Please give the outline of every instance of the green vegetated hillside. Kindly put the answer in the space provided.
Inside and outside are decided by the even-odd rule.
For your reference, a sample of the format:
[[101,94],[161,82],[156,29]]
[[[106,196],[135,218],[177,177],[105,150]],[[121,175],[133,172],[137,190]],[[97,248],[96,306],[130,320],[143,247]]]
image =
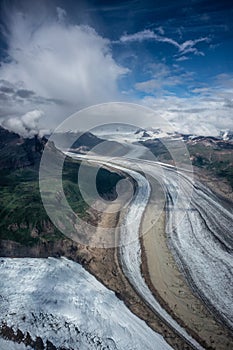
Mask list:
[[[41,199],[39,185],[39,167],[41,156],[47,140],[38,138],[26,139],[22,139],[18,135],[1,128],[0,131],[0,176],[1,181],[0,192],[0,239],[16,241],[22,244],[31,246],[44,241],[50,241],[59,240],[63,238],[62,234],[51,222],[45,210]],[[67,201],[75,212],[81,217],[87,215],[88,206],[82,198],[78,184],[78,176],[79,162],[67,157],[64,163],[63,174],[63,188]],[[115,190],[115,186],[121,176],[106,169],[101,168],[98,172],[97,177],[97,188],[100,195],[113,199],[116,195]],[[50,187],[45,195],[55,198],[54,208],[58,208],[59,214],[62,217],[61,205],[59,197],[59,193],[54,193],[56,186]],[[57,151],[53,144],[48,144],[49,150],[53,162],[53,166],[56,166],[56,158],[61,156],[59,151]],[[86,166],[86,175],[83,181],[89,182],[94,169],[91,165]],[[49,174],[51,180],[53,173]]]

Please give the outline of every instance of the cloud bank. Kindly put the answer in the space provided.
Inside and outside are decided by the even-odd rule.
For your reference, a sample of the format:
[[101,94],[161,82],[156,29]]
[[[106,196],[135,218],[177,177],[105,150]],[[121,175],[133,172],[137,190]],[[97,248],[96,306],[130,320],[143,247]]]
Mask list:
[[227,103],[228,99],[224,96],[222,96],[216,91],[210,90],[206,95],[206,91],[201,89],[200,91],[200,95],[189,97],[166,96],[159,98],[155,98],[152,96],[146,96],[142,101],[144,105],[151,108],[160,115],[161,115],[172,124],[175,130],[183,133],[210,136],[218,136],[220,130],[232,129],[233,125],[232,111],[233,103],[231,104]]

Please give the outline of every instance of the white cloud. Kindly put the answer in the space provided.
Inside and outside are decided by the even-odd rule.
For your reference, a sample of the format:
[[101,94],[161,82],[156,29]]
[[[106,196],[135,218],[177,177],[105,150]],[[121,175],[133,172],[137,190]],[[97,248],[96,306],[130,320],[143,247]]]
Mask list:
[[57,7],[56,9],[59,22],[63,22],[67,14],[65,10],[63,8]]
[[162,26],[160,26],[157,28],[155,29],[157,30],[159,34],[164,35],[165,33],[165,32]]
[[28,112],[22,116],[20,117],[12,117],[8,118],[3,121],[3,126],[12,131],[20,134],[21,135],[29,137],[34,135],[38,133],[39,131],[38,123],[40,118],[42,117],[44,113],[40,110],[34,110]]
[[[220,130],[233,128],[233,76],[229,74],[220,74],[212,78],[212,84],[208,86],[207,82],[203,83],[196,83],[195,73],[188,72],[176,65],[170,67],[162,63],[152,65],[150,71],[151,79],[135,84],[136,89],[143,92],[148,95],[143,98],[138,102],[154,109],[158,115],[163,117],[173,124],[176,130],[185,133],[193,133],[199,135],[218,135]],[[172,88],[178,85],[182,87],[186,87],[186,91],[182,97],[175,94],[176,88]]]
[[157,34],[150,30],[145,30],[132,34],[126,34],[122,36],[121,35],[120,41],[124,43],[128,42],[139,41],[139,42],[150,39],[154,39],[156,41],[162,42],[166,42],[175,46],[178,48],[179,48],[179,44],[175,41],[174,40],[169,38],[163,37]]
[[184,61],[189,59],[189,57],[185,56],[181,56],[177,58],[176,61]]
[[145,30],[132,34],[125,34],[120,38],[120,42],[124,43],[137,41],[141,42],[145,40],[152,40],[152,39],[158,42],[162,42],[167,43],[177,48],[179,52],[179,54],[183,55],[188,53],[192,53],[196,55],[204,55],[204,53],[200,51],[195,47],[198,43],[203,42],[208,42],[211,40],[207,37],[204,37],[193,40],[187,40],[180,44],[176,41],[171,38],[166,37],[161,35],[159,35],[150,30]]
[[180,132],[201,135],[210,135],[217,136],[220,130],[227,129],[232,129],[233,123],[232,115],[233,103],[229,105],[229,101],[225,95],[220,96],[218,91],[213,91],[206,97],[206,90],[199,90],[194,92],[200,92],[199,96],[187,97],[167,96],[162,98],[146,97],[142,100],[143,104],[154,109],[156,112],[170,122],[171,122],[175,129]]
[[143,91],[149,93],[155,91],[161,95],[164,91],[162,90],[166,87],[180,85],[182,81],[182,76],[181,72],[177,72],[175,68],[174,67],[173,72],[167,65],[163,63],[154,63],[149,66],[149,70],[148,71],[152,77],[153,78],[148,80],[141,82],[136,83],[135,86],[136,90]]
[[181,84],[181,82],[179,78],[174,76],[171,76],[164,79],[151,79],[146,81],[140,82],[135,84],[135,89],[141,91],[145,92],[150,93],[155,91],[160,94],[160,95],[164,93],[164,88],[174,86]]
[[200,88],[195,88],[191,91],[196,94],[201,94],[199,93],[204,94],[208,94],[208,96],[211,92],[211,89],[207,87],[204,87]]
[[137,90],[149,93],[154,91],[156,89],[160,89],[162,84],[164,84],[160,81],[155,79],[151,79],[149,80],[137,83],[135,85],[136,90]]
[[1,116],[7,118],[9,114],[15,117],[33,109],[41,109],[45,112],[46,124],[51,126],[65,118],[71,113],[79,109],[96,103],[105,102],[110,100],[119,99],[118,79],[129,71],[115,62],[110,49],[110,41],[102,37],[92,28],[88,26],[72,25],[66,24],[63,20],[66,14],[63,9],[57,7],[58,19],[48,19],[41,23],[30,17],[18,12],[13,12],[9,21],[8,48],[9,59],[0,66],[0,77],[15,87],[32,91],[34,94],[33,98],[24,99],[14,96],[4,106]]
[[222,74],[218,74],[216,77],[216,86],[224,91],[233,91],[233,76],[229,74],[223,73]]

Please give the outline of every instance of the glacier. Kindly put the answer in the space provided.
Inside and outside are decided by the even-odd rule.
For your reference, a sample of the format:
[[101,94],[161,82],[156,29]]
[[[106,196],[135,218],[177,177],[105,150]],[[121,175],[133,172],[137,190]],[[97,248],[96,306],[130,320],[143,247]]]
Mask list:
[[[48,340],[58,347],[64,347],[68,349],[90,350],[94,349],[125,350],[139,350],[143,349],[154,350],[163,350],[172,349],[160,334],[156,333],[142,320],[133,314],[115,294],[104,286],[80,265],[65,258],[50,258],[46,259],[30,258],[0,258],[0,277],[1,281],[0,290],[0,322],[13,328],[15,332],[20,329],[23,334],[29,333],[32,338],[40,337],[44,343]],[[1,350],[18,349],[19,343],[12,347],[12,342],[6,342],[6,348],[1,338]],[[22,344],[22,349],[27,349]]]

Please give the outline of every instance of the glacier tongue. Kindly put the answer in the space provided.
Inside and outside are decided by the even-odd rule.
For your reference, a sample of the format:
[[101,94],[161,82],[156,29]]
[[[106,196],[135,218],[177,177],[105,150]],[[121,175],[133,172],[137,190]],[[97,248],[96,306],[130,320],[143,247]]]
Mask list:
[[64,347],[68,349],[76,349],[85,350],[89,349],[132,350],[151,349],[161,350],[171,349],[162,336],[151,330],[146,323],[134,315],[116,296],[114,292],[110,291],[80,265],[64,258],[59,259],[51,258],[46,259],[24,258],[19,259],[1,258],[0,265],[0,277],[1,281],[0,290],[1,299],[0,310],[0,322],[6,323],[15,330],[20,329],[24,334],[29,333],[33,339],[40,336],[44,343],[48,340],[58,347]]

